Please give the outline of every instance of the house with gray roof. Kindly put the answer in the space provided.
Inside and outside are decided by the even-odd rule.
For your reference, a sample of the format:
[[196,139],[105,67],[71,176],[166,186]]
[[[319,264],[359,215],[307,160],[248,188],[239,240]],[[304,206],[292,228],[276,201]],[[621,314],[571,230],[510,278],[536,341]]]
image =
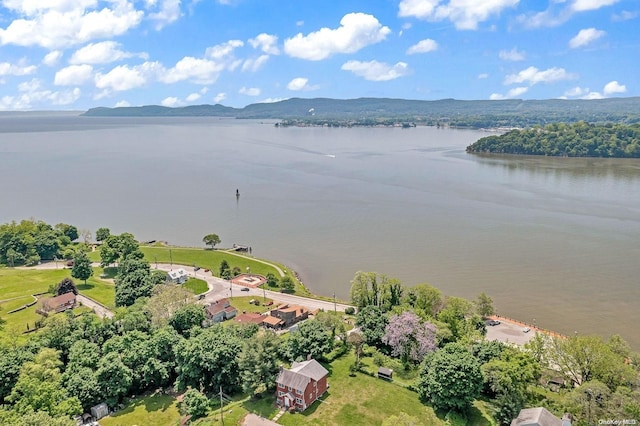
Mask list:
[[276,400],[278,405],[287,409],[292,409],[303,411],[325,393],[328,387],[327,381],[328,371],[319,363],[315,360],[311,359],[303,362],[294,362],[289,370],[282,368],[276,380],[277,386]]
[[571,418],[567,413],[561,420],[552,413],[543,407],[536,407],[534,408],[530,408],[522,409],[519,414],[518,417],[511,422],[511,426],[571,426]]

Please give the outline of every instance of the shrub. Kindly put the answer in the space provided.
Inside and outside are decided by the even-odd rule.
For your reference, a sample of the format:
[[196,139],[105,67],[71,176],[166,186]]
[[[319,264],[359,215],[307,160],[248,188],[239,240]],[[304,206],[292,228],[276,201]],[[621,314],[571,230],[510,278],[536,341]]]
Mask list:
[[347,307],[344,312],[348,315],[352,315],[355,314],[355,308],[353,307]]

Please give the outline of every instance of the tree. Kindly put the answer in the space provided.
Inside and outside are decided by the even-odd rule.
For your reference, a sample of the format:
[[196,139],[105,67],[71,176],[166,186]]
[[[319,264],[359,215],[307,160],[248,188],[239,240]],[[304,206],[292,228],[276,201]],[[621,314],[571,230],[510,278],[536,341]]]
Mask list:
[[192,416],[193,419],[204,416],[207,412],[209,408],[209,401],[207,397],[196,389],[189,389],[184,395],[182,402],[181,409],[181,413]]
[[82,237],[83,241],[85,245],[89,245],[92,239],[92,232],[88,229],[82,229],[80,230],[80,234]]
[[299,324],[297,331],[291,333],[286,343],[287,358],[292,361],[307,359],[308,355],[315,359],[320,358],[332,349],[334,340],[331,336],[324,328],[321,323],[316,320],[309,320]]
[[382,339],[385,333],[385,329],[388,323],[388,319],[382,312],[380,308],[376,306],[366,306],[360,309],[356,315],[356,325],[361,329],[364,339],[368,345],[377,346],[379,347],[382,343]]
[[228,280],[232,278],[230,267],[226,259],[223,259],[220,264],[219,269],[219,276],[224,279]]
[[113,406],[117,404],[128,392],[133,380],[133,372],[122,361],[120,354],[116,352],[110,352],[100,359],[96,373],[96,377],[99,384],[102,395],[106,400],[109,405]]
[[467,409],[475,398],[480,395],[483,379],[479,363],[465,347],[456,343],[451,343],[446,345],[432,356],[422,366],[417,386],[418,394],[422,400],[428,402],[436,409],[463,411]]
[[146,309],[150,313],[152,327],[159,328],[167,325],[170,318],[177,310],[186,305],[192,303],[193,299],[193,294],[181,286],[177,286],[169,284],[157,284],[154,288],[151,296],[147,302]]
[[179,333],[184,336],[188,337],[190,329],[196,326],[200,326],[201,327],[205,319],[205,315],[203,306],[192,303],[183,306],[176,310],[176,311],[169,320],[169,324]]
[[428,322],[422,322],[415,313],[407,311],[399,315],[395,315],[391,316],[385,330],[385,334],[382,338],[382,342],[390,346],[392,350],[391,354],[400,358],[405,365],[410,362],[417,363],[421,362],[426,354],[435,350],[436,346],[436,327],[432,324]]
[[295,286],[293,279],[290,276],[286,275],[281,278],[280,283],[280,287],[282,287],[282,288],[290,291],[294,290]]
[[60,223],[55,225],[54,229],[57,231],[61,234],[67,237],[72,241],[78,239],[79,235],[77,227],[70,225],[62,223]]
[[438,314],[437,319],[447,324],[456,340],[462,338],[468,330],[466,326],[466,318],[471,315],[473,306],[470,302],[462,298],[456,297],[448,297],[445,303],[445,307]]
[[207,245],[211,245],[211,249],[214,249],[216,245],[220,244],[222,242],[217,234],[209,234],[204,236],[202,241]]
[[267,330],[262,330],[256,337],[245,340],[238,360],[238,364],[242,381],[242,387],[243,391],[251,395],[258,395],[275,389],[275,381],[279,372],[278,358],[280,343],[278,336],[274,333]]
[[377,274],[374,272],[369,272],[357,271],[351,282],[351,287],[350,294],[352,303],[359,309],[369,305],[377,306]]
[[476,302],[475,302],[477,314],[484,318],[494,315],[495,311],[493,304],[493,299],[482,292],[477,298]]
[[5,399],[10,393],[18,379],[21,367],[25,362],[33,360],[34,356],[28,349],[27,347],[21,346],[5,347],[4,345],[0,345],[0,403],[3,403]]
[[118,273],[115,279],[115,298],[116,306],[128,306],[133,304],[135,300],[141,297],[149,297],[153,289],[153,283],[151,279],[149,263],[144,260],[133,259],[126,259],[118,266]]
[[277,287],[278,285],[278,281],[276,277],[273,273],[270,272],[266,274],[266,282],[269,287]]
[[96,240],[100,242],[105,240],[110,236],[110,232],[109,228],[103,227],[97,229],[96,234]]
[[72,279],[66,277],[57,284],[56,289],[56,295],[58,296],[63,294],[70,293],[70,292],[76,295],[78,294],[77,288],[76,287]]
[[77,279],[84,280],[86,286],[87,279],[92,276],[94,272],[91,266],[91,261],[87,255],[84,251],[81,250],[76,253],[73,266],[71,272],[72,277]]
[[116,262],[122,262],[130,256],[141,259],[145,256],[139,251],[139,246],[133,235],[129,233],[125,233],[118,235],[109,235],[100,247],[101,266],[105,267]]
[[356,363],[355,361],[356,368],[360,368],[360,359],[362,355],[362,347],[365,342],[364,338],[361,334],[357,332],[352,332],[347,337],[347,343],[353,347],[356,357]]

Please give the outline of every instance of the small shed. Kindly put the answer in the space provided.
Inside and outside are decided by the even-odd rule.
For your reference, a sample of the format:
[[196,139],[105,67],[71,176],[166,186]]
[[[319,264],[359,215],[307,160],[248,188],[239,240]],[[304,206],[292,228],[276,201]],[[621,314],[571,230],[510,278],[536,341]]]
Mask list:
[[106,403],[104,402],[90,408],[91,409],[91,415],[92,415],[94,419],[98,420],[108,415],[109,413],[109,409]]
[[393,370],[388,368],[383,367],[379,367],[377,374],[377,377],[381,379],[388,380],[390,381],[394,379],[392,377],[393,373]]
[[184,269],[180,268],[178,269],[167,272],[167,279],[166,279],[168,283],[181,284],[185,283],[188,279],[189,278],[186,271]]

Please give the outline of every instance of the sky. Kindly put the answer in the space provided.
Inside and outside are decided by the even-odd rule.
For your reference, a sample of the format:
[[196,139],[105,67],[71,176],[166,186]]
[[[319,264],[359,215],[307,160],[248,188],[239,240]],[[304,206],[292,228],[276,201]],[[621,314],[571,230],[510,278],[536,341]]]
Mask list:
[[0,110],[83,110],[98,106],[164,105],[173,107],[217,103],[235,107],[294,98],[337,98],[382,97],[429,100],[446,99],[587,99],[640,96],[640,0],[181,0],[0,0]]

